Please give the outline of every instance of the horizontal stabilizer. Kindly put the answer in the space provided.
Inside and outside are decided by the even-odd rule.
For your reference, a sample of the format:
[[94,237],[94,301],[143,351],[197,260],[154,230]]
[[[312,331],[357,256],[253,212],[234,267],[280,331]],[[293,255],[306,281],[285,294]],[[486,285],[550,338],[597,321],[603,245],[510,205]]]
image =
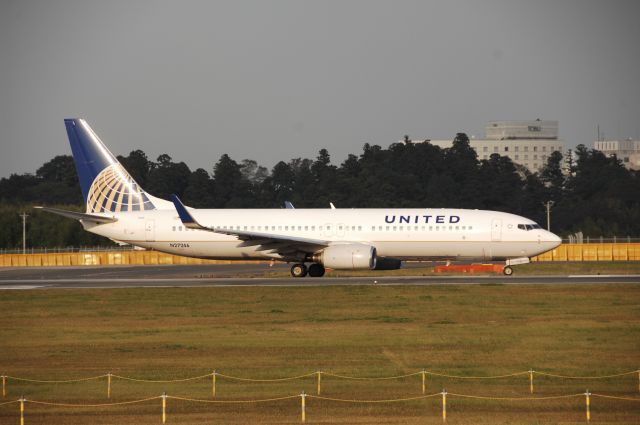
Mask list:
[[34,208],[49,212],[65,217],[79,220],[92,222],[99,223],[112,223],[117,221],[116,217],[111,217],[92,214],[81,213],[79,212],[71,211],[48,207],[36,206]]

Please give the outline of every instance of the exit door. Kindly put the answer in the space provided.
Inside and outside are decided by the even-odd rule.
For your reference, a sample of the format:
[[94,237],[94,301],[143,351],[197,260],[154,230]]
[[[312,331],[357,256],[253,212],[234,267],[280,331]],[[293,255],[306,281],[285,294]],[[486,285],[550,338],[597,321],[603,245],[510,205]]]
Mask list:
[[146,241],[155,241],[155,220],[151,219],[147,219],[145,222],[145,237]]
[[500,219],[493,219],[492,221],[491,238],[492,241],[501,241],[502,225],[502,220]]

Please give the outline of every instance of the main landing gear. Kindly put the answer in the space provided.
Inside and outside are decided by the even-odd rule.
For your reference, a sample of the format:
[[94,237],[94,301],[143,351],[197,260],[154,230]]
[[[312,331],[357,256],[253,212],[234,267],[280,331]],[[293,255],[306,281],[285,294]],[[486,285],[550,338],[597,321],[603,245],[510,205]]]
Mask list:
[[503,269],[503,274],[507,276],[511,276],[513,273],[513,269],[509,266],[505,266]]
[[325,273],[325,269],[323,265],[318,263],[314,263],[310,264],[308,268],[302,263],[295,263],[291,268],[291,273],[292,277],[300,278],[308,275],[311,277],[322,277]]

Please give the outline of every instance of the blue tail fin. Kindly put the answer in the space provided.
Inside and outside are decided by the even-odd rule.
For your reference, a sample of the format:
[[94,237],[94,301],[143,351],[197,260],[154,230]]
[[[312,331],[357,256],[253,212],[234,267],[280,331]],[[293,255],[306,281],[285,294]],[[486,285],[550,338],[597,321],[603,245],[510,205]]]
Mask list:
[[87,208],[87,213],[137,211],[156,209],[147,195],[132,178],[83,119],[65,119],[65,124],[75,163],[83,195]]

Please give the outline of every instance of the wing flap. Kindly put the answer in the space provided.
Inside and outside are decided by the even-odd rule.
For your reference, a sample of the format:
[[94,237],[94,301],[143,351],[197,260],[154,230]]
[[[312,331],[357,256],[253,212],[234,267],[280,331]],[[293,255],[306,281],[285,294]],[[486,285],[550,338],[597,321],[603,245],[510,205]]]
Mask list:
[[245,247],[256,246],[258,251],[269,251],[276,252],[284,256],[297,252],[306,253],[313,253],[328,246],[330,241],[295,236],[283,235],[240,230],[226,229],[205,226],[198,222],[188,209],[182,203],[175,194],[171,198],[182,222],[187,228],[209,231],[215,233],[228,235],[236,237],[243,242],[238,246]]

